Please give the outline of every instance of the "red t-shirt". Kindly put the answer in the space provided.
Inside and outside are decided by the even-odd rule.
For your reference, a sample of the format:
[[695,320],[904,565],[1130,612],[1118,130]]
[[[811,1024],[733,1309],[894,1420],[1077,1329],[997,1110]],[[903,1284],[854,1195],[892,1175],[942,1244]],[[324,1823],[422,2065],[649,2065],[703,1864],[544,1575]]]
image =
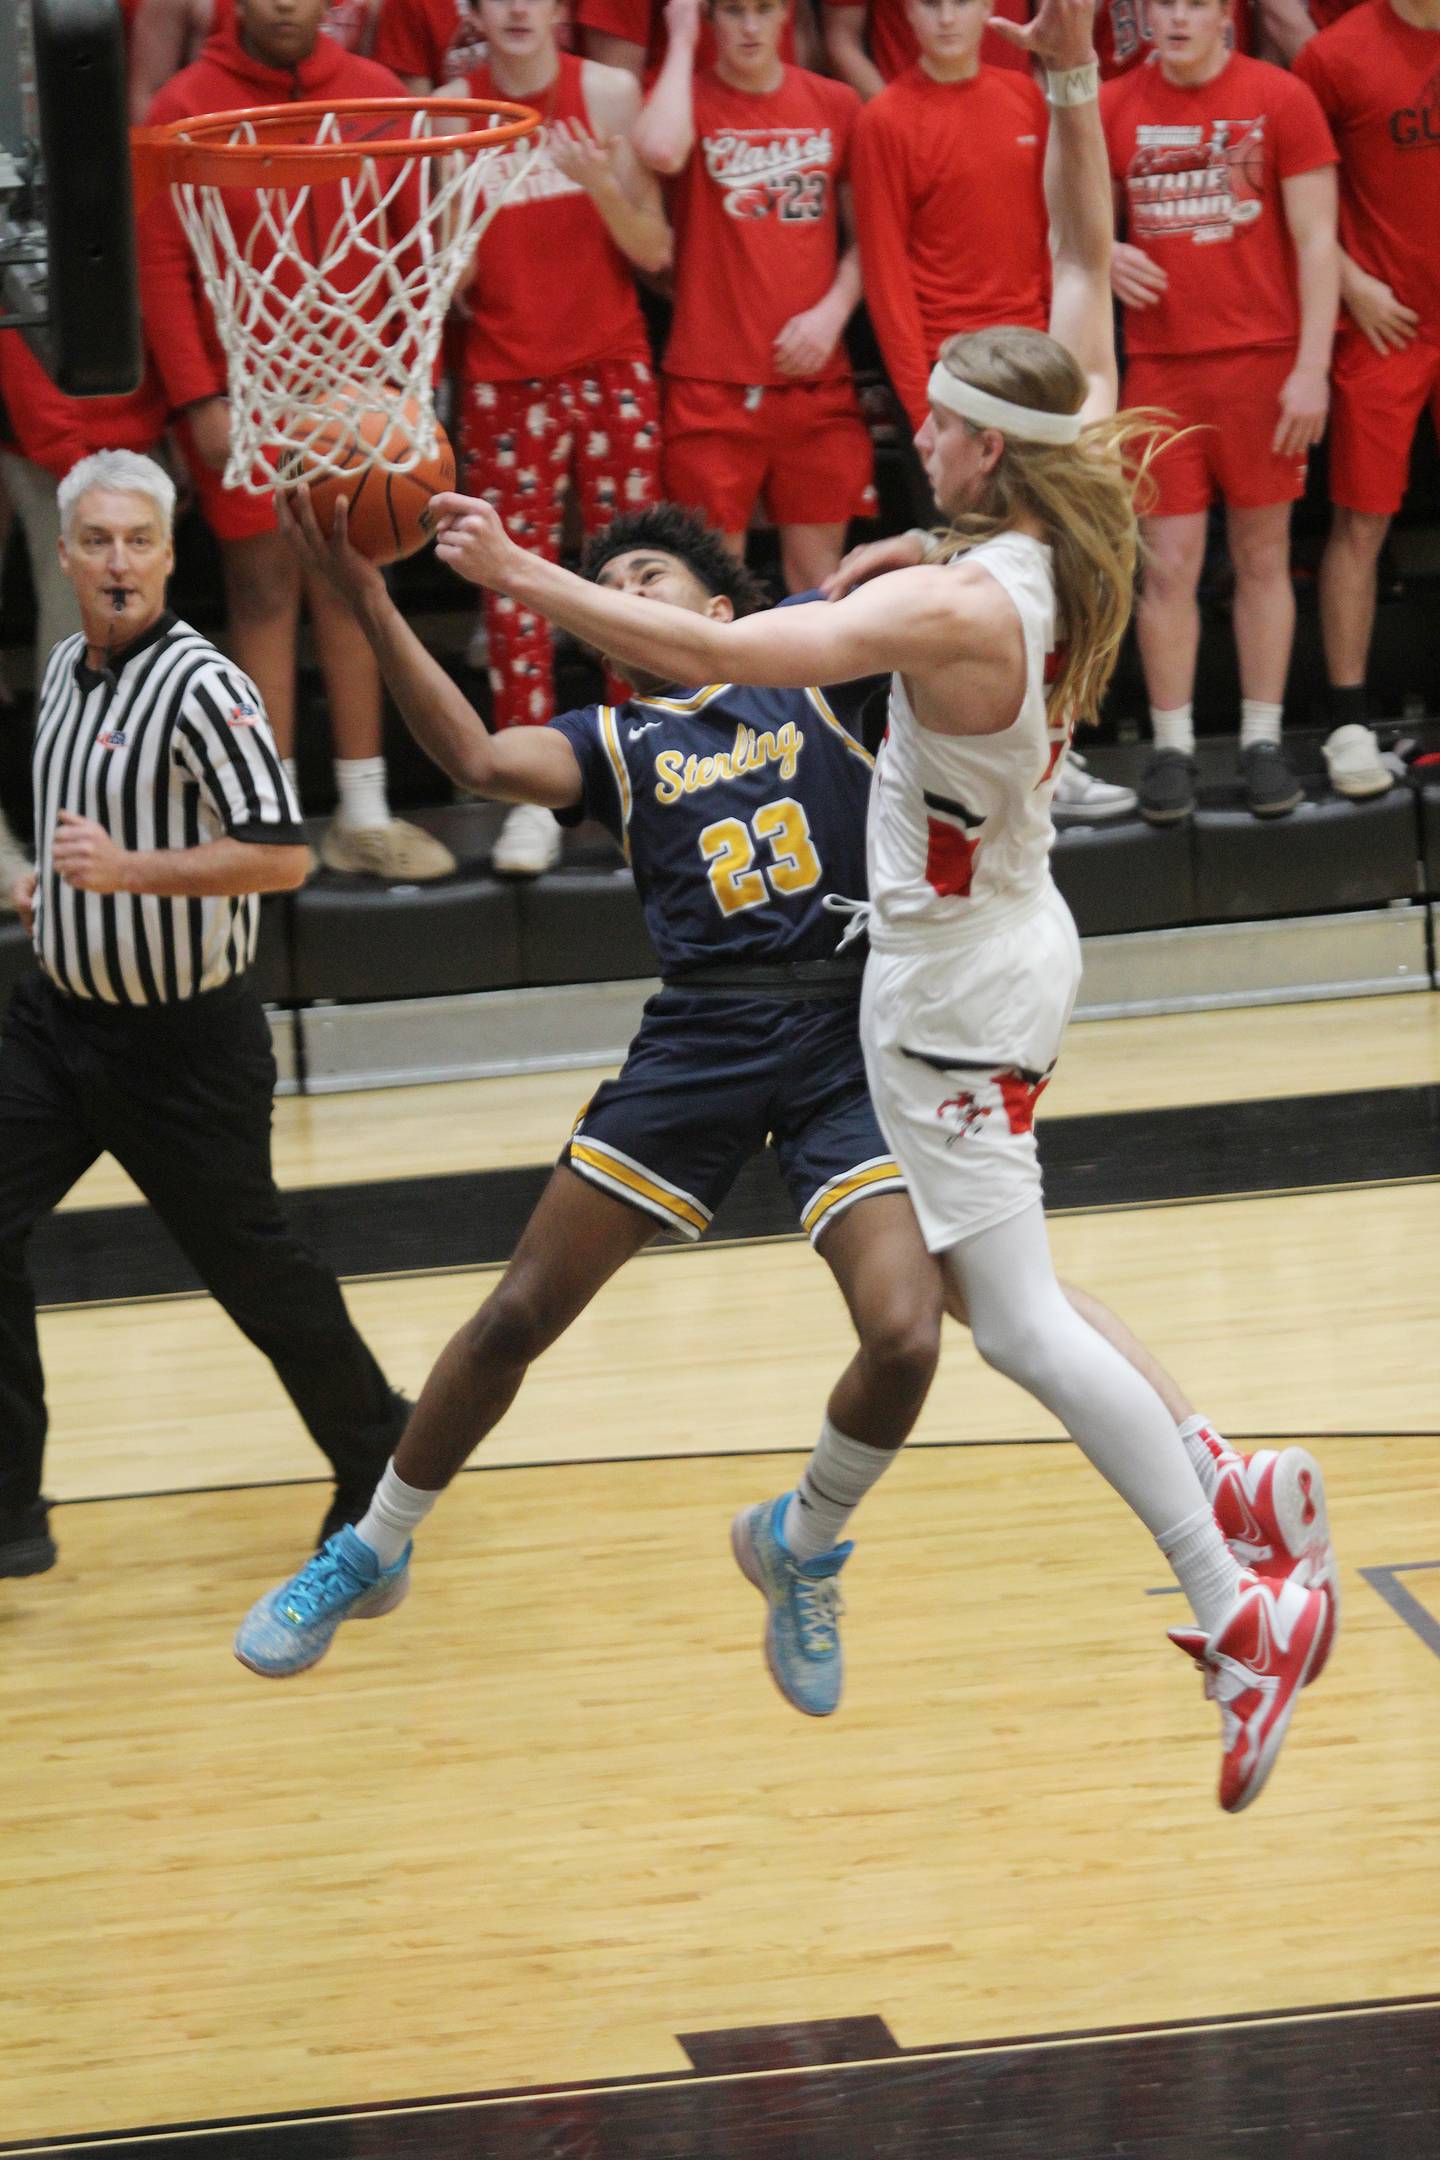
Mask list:
[[[572,12],[577,33],[575,42],[584,47],[583,31],[591,30],[621,38],[644,48],[644,80],[648,87],[662,64],[669,43],[664,17],[664,0],[578,0]],[[708,15],[702,16],[695,54],[696,75],[714,67],[716,55],[713,31]],[[795,61],[793,10],[788,11],[781,35],[779,57],[788,65]]]
[[[629,264],[609,234],[590,196],[552,164],[546,147],[553,126],[573,119],[593,129],[583,90],[584,62],[576,55],[561,52],[556,80],[536,102],[544,118],[537,152],[514,193],[502,203],[480,241],[464,304],[467,320],[461,345],[460,371],[468,382],[520,380],[561,375],[600,361],[649,358],[648,342]],[[499,151],[487,180],[487,196],[500,191],[526,146]],[[502,95],[484,66],[467,78],[467,95],[489,99]]]
[[[1109,80],[1129,70],[1148,56],[1153,43],[1145,0],[1098,0],[1093,35],[1102,78]],[[1250,0],[1234,0],[1226,41],[1231,50],[1249,54],[1253,48]]]
[[1307,0],[1308,11],[1318,30],[1328,27],[1358,6],[1367,4],[1367,0]]
[[434,89],[465,76],[484,63],[488,43],[477,12],[464,0],[383,0],[374,45],[374,57],[403,78],[420,77],[428,79]]
[[[906,0],[869,0],[866,14],[865,41],[869,56],[888,85],[917,62],[920,52],[908,18]],[[1029,59],[1000,34],[987,27],[981,41],[981,64],[1014,68],[1028,74]],[[992,13],[1022,25],[1030,20],[1029,0],[996,0]],[[826,0],[827,5],[842,7],[859,5],[861,0]]]
[[1360,266],[1388,284],[1402,303],[1416,310],[1430,336],[1440,334],[1440,33],[1403,22],[1386,0],[1370,0],[1305,45],[1295,61],[1295,73],[1315,92],[1334,132],[1341,163],[1340,232],[1343,248]]
[[863,108],[853,154],[855,210],[867,305],[894,389],[915,427],[925,419],[928,376],[943,340],[958,332],[1007,324],[1045,328],[1049,301],[1048,223],[1042,183],[1047,117],[1043,95],[1030,77],[984,67],[969,81],[941,85],[916,66]]
[[1213,80],[1197,87],[1168,84],[1155,61],[1103,87],[1100,104],[1113,177],[1125,188],[1127,237],[1166,269],[1169,288],[1154,306],[1127,310],[1124,335],[1130,352],[1191,353],[1293,344],[1299,333],[1298,283],[1282,199],[1282,180],[1335,163],[1336,150],[1314,94],[1281,68],[1236,54]]
[[[837,190],[848,174],[850,143],[862,102],[851,86],[788,65],[776,91],[760,94],[730,88],[714,71],[697,72],[694,83],[695,147],[672,192],[676,263],[674,319],[664,365],[670,375],[760,386],[782,385],[794,380],[775,367],[773,341],[788,320],[819,302],[834,283],[840,250]],[[850,366],[840,344],[819,379],[843,378]]]

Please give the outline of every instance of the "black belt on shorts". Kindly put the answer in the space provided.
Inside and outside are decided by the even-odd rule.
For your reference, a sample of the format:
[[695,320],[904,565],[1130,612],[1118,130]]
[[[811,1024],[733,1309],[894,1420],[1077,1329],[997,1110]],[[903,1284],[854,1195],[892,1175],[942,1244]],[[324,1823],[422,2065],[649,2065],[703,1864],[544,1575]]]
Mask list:
[[846,955],[844,959],[829,958],[788,963],[714,964],[679,972],[663,978],[663,989],[738,994],[746,993],[798,999],[841,999],[858,997],[863,973],[863,957]]

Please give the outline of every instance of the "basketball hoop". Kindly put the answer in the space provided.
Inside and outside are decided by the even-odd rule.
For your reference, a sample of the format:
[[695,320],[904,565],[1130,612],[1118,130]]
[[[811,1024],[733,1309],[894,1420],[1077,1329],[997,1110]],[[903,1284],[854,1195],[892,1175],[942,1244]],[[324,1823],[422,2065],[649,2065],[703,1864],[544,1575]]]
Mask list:
[[433,388],[445,315],[482,234],[529,167],[541,116],[529,107],[496,101],[399,97],[261,108],[191,117],[132,133],[137,207],[142,208],[167,182],[207,290],[226,361],[232,420],[225,486],[263,495],[274,486],[273,466],[289,452],[301,453],[312,474],[343,471],[354,447],[331,428],[333,454],[317,448],[316,407],[333,419],[338,398],[354,390],[356,414],[381,413],[391,422],[378,463],[406,472],[433,453],[436,437]]

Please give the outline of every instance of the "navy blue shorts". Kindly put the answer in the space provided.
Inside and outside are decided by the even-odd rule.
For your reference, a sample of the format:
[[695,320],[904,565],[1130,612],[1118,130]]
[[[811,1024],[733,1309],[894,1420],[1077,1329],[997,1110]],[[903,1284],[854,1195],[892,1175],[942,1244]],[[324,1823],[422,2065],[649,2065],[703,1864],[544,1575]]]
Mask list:
[[602,1085],[583,1113],[561,1161],[593,1184],[652,1215],[673,1235],[698,1240],[746,1160],[770,1141],[803,1228],[813,1241],[857,1199],[905,1188],[871,1107],[858,1033],[858,1003],[850,998],[802,999],[665,989],[650,1000],[620,1075]]

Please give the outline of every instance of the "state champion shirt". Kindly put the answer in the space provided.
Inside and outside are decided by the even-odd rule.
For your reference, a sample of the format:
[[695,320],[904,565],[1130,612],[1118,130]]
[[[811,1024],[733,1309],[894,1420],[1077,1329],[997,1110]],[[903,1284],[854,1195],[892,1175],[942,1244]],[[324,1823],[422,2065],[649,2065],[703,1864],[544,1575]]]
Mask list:
[[1191,87],[1168,83],[1155,60],[1103,86],[1100,104],[1112,175],[1126,196],[1126,237],[1166,270],[1168,287],[1153,306],[1126,310],[1125,331],[1129,353],[1184,354],[1293,345],[1299,334],[1298,282],[1281,189],[1285,179],[1336,163],[1333,140],[1315,95],[1285,70],[1236,54],[1211,81]]

